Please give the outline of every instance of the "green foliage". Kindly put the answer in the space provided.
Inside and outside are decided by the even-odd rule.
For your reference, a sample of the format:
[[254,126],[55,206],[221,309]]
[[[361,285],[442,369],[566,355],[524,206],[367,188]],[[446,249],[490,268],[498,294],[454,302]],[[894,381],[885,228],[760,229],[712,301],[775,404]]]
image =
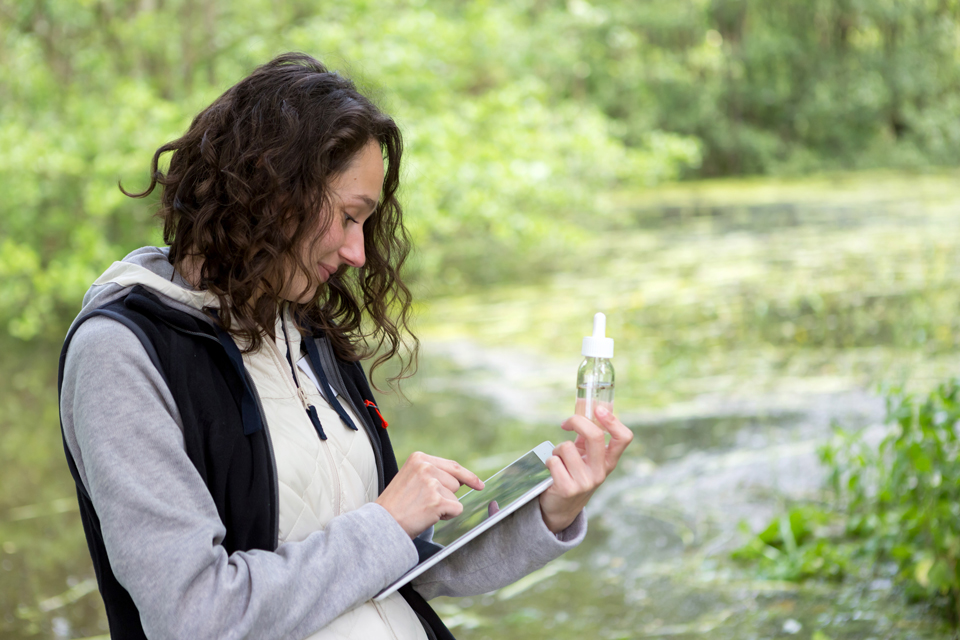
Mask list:
[[615,135],[613,121],[591,102],[561,95],[531,63],[540,44],[555,36],[554,27],[575,31],[578,19],[561,6],[549,8],[549,21],[530,20],[526,3],[417,3],[405,2],[275,3],[264,0],[137,2],[126,0],[0,2],[0,136],[3,146],[0,171],[0,327],[18,338],[58,338],[87,286],[105,266],[131,249],[157,240],[150,202],[132,201],[118,193],[117,180],[133,190],[146,184],[152,151],[181,132],[197,111],[259,64],[285,49],[308,51],[367,86],[402,125],[408,145],[405,200],[411,229],[421,253],[413,274],[434,290],[490,281],[531,270],[529,265],[557,259],[585,233],[582,218],[603,219],[605,212],[596,194],[618,186],[641,185],[672,177],[700,161],[696,140],[651,129],[647,147],[627,146]]
[[924,399],[894,389],[887,393],[887,416],[894,429],[876,448],[862,438],[841,434],[838,443],[824,450],[822,459],[831,467],[831,485],[847,507],[849,533],[862,541],[876,557],[896,561],[901,578],[912,593],[948,597],[955,616],[960,616],[960,487],[960,439],[957,432],[960,419],[960,381],[952,380],[940,385]]
[[[570,93],[584,92],[618,120],[627,142],[640,143],[651,127],[694,136],[703,143],[704,155],[700,175],[810,171],[827,167],[914,166],[930,163],[956,163],[960,155],[960,122],[956,118],[958,99],[955,89],[960,81],[956,34],[960,17],[960,2],[916,0],[882,1],[846,0],[680,0],[622,0],[598,3],[591,13],[592,26],[582,29],[581,78],[566,78]],[[590,7],[582,0],[569,6]]]
[[[779,518],[734,554],[737,559],[755,562],[766,575],[791,580],[815,577],[839,578],[849,571],[852,553],[862,561],[895,563],[898,577],[909,594],[945,605],[956,625],[960,620],[960,462],[960,381],[954,380],[942,384],[923,399],[893,388],[886,393],[887,420],[892,430],[878,444],[860,434],[838,430],[833,442],[821,449],[821,459],[829,470],[829,483],[838,501],[836,511],[822,511],[809,507],[797,507]],[[842,530],[811,534],[812,527],[831,522],[842,525]]]
[[769,579],[795,581],[816,577],[839,580],[846,576],[851,570],[851,562],[855,549],[851,544],[836,544],[836,532],[829,525],[836,523],[837,517],[829,511],[813,505],[798,505],[776,518],[761,533],[750,537],[747,543],[732,554],[735,560],[756,565],[763,576]]
[[57,339],[91,278],[129,249],[158,240],[149,202],[130,202],[114,187],[119,179],[132,188],[145,185],[150,152],[185,129],[192,115],[251,69],[281,51],[297,49],[312,53],[371,89],[404,128],[408,148],[404,200],[419,253],[411,274],[434,296],[507,279],[529,281],[554,267],[594,230],[620,220],[602,194],[613,188],[637,189],[681,176],[795,172],[837,167],[949,165],[960,160],[960,120],[956,119],[960,73],[956,42],[960,0],[879,2],[856,0],[725,0],[487,1],[351,0],[336,3],[188,0],[145,2],[130,0],[0,0],[0,139],[4,153],[0,161],[0,330],[23,339]]

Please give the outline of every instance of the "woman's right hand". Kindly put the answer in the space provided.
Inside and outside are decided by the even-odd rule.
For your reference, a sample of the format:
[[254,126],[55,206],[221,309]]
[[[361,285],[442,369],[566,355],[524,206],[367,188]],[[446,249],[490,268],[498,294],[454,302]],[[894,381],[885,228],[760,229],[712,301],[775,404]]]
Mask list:
[[483,490],[484,484],[477,476],[455,461],[416,452],[410,456],[396,475],[375,502],[389,512],[412,539],[439,521],[453,518],[460,514],[463,508],[454,493],[464,484],[475,490]]

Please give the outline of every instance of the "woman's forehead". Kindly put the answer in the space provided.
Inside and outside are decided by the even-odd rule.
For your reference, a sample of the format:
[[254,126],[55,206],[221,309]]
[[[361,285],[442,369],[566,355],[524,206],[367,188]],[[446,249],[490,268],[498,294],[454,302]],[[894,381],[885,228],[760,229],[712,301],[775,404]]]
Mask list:
[[331,189],[342,200],[346,202],[376,206],[384,179],[384,163],[378,142],[371,141],[360,151],[344,172],[337,176],[331,184]]

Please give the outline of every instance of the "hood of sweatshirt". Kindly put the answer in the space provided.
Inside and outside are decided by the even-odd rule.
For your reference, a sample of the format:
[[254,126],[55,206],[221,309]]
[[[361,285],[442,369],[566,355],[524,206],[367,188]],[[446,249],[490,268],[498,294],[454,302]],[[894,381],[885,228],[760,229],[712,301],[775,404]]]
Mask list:
[[113,263],[91,286],[83,298],[82,309],[73,323],[75,325],[93,310],[125,296],[136,286],[141,285],[160,298],[167,307],[187,313],[209,323],[209,317],[201,310],[218,306],[217,297],[208,292],[195,290],[174,268],[168,259],[169,249],[164,247],[143,247],[132,252],[121,260]]
[[[245,435],[249,435],[263,426],[253,389],[245,372],[242,355],[235,342],[226,332],[215,326],[203,309],[219,306],[217,297],[209,292],[195,290],[169,263],[167,248],[145,247],[128,254],[123,260],[114,263],[94,282],[84,297],[82,309],[68,332],[60,363],[62,374],[65,363],[66,352],[75,330],[91,313],[125,296],[128,306],[159,319],[167,325],[194,333],[198,331],[206,332],[219,341],[244,384],[244,391],[241,410]],[[142,287],[146,292],[134,292],[135,287]],[[150,358],[160,368],[156,357]]]

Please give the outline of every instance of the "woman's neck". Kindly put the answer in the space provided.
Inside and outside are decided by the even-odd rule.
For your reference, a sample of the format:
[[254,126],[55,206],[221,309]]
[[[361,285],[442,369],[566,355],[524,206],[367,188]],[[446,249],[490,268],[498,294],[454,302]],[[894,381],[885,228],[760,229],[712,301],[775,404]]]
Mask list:
[[189,255],[174,264],[174,268],[187,283],[196,290],[200,290],[202,267],[205,259],[198,255]]

